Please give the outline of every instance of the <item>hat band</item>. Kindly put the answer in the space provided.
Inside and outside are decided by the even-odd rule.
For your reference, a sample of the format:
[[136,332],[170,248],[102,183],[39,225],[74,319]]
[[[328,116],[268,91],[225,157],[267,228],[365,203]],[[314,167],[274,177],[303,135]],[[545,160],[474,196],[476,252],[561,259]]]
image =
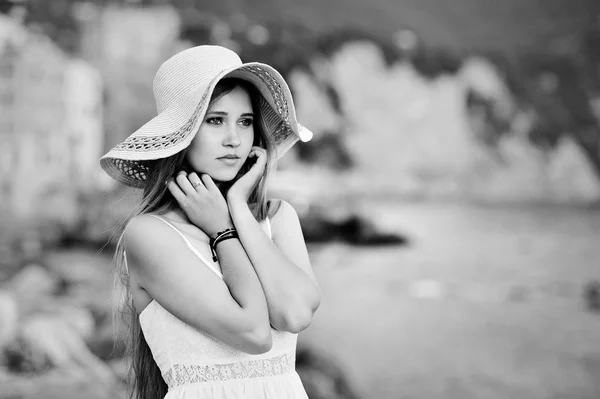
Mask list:
[[[192,113],[192,117],[180,128],[175,132],[157,136],[131,136],[121,143],[114,147],[114,151],[156,151],[174,146],[186,138],[190,131],[196,124],[200,111],[206,102],[209,90],[205,90],[199,103]],[[246,66],[235,70],[246,70],[258,77],[265,85],[268,89],[273,99],[279,117],[283,119],[289,127],[289,113],[287,101],[284,97],[282,89],[279,83],[267,72],[264,69],[257,66]],[[219,75],[213,78],[208,87],[212,87],[215,80],[219,78]],[[282,132],[278,131],[276,136]]]
[[266,85],[271,94],[277,108],[276,110],[282,119],[289,123],[289,114],[287,101],[284,97],[282,87],[271,74],[258,66],[249,65],[238,69],[241,70],[247,70],[260,78],[262,82]]
[[190,119],[180,128],[175,132],[159,136],[131,136],[114,148],[115,151],[137,151],[141,150],[148,151],[154,151],[167,148],[176,145],[188,136],[189,132],[195,126],[202,109],[207,99],[208,93],[209,90],[205,90],[202,97],[194,110]]

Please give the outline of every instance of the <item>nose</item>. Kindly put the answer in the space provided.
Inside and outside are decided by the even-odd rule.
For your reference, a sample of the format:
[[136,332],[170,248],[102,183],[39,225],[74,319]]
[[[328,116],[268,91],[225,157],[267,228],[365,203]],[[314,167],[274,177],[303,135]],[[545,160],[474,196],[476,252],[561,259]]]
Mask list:
[[226,146],[232,147],[236,147],[240,145],[241,141],[237,130],[238,129],[237,124],[232,124],[227,126],[226,133],[223,144]]

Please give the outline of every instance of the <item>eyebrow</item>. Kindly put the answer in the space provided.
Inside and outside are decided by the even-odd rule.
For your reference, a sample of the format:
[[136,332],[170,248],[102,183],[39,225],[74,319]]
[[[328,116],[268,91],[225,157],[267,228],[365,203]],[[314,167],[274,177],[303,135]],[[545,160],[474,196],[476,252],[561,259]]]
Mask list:
[[[222,111],[211,111],[206,114],[214,115],[225,116],[229,115],[227,114],[229,113]],[[243,117],[254,117],[254,114],[252,113],[244,113],[240,116]]]

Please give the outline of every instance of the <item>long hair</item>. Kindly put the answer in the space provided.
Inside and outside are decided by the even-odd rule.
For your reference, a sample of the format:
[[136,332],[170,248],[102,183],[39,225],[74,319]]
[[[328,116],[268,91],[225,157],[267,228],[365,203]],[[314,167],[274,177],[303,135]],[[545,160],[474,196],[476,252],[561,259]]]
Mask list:
[[[186,157],[187,150],[183,151],[169,157],[152,161],[146,179],[141,198],[130,214],[118,224],[113,234],[116,242],[116,248],[112,264],[115,272],[115,289],[121,289],[120,303],[115,307],[114,316],[117,327],[115,331],[119,330],[118,316],[119,314],[126,331],[125,352],[130,359],[128,378],[131,399],[161,399],[166,395],[168,388],[154,359],[141,329],[137,311],[134,305],[130,288],[130,279],[126,264],[124,243],[122,239],[124,230],[131,219],[138,215],[151,213],[162,214],[179,206],[164,183],[181,170],[192,171]],[[274,156],[274,144],[267,132],[267,127],[259,106],[260,93],[252,84],[239,79],[223,79],[216,85],[208,107],[237,87],[245,89],[250,95],[254,116],[254,145],[258,145],[267,150],[267,165],[260,180],[249,196],[248,204],[255,218],[260,221],[265,219],[269,212],[266,188],[268,178],[275,165]],[[252,166],[252,161],[247,160],[237,175],[230,184],[223,184],[219,186],[223,196],[236,180]]]

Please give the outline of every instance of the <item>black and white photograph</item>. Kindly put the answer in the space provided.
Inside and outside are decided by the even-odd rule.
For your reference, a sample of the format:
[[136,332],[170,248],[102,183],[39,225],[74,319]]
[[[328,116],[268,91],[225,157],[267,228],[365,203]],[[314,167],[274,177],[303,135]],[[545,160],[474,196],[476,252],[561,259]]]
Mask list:
[[600,399],[600,0],[0,0],[0,399]]

